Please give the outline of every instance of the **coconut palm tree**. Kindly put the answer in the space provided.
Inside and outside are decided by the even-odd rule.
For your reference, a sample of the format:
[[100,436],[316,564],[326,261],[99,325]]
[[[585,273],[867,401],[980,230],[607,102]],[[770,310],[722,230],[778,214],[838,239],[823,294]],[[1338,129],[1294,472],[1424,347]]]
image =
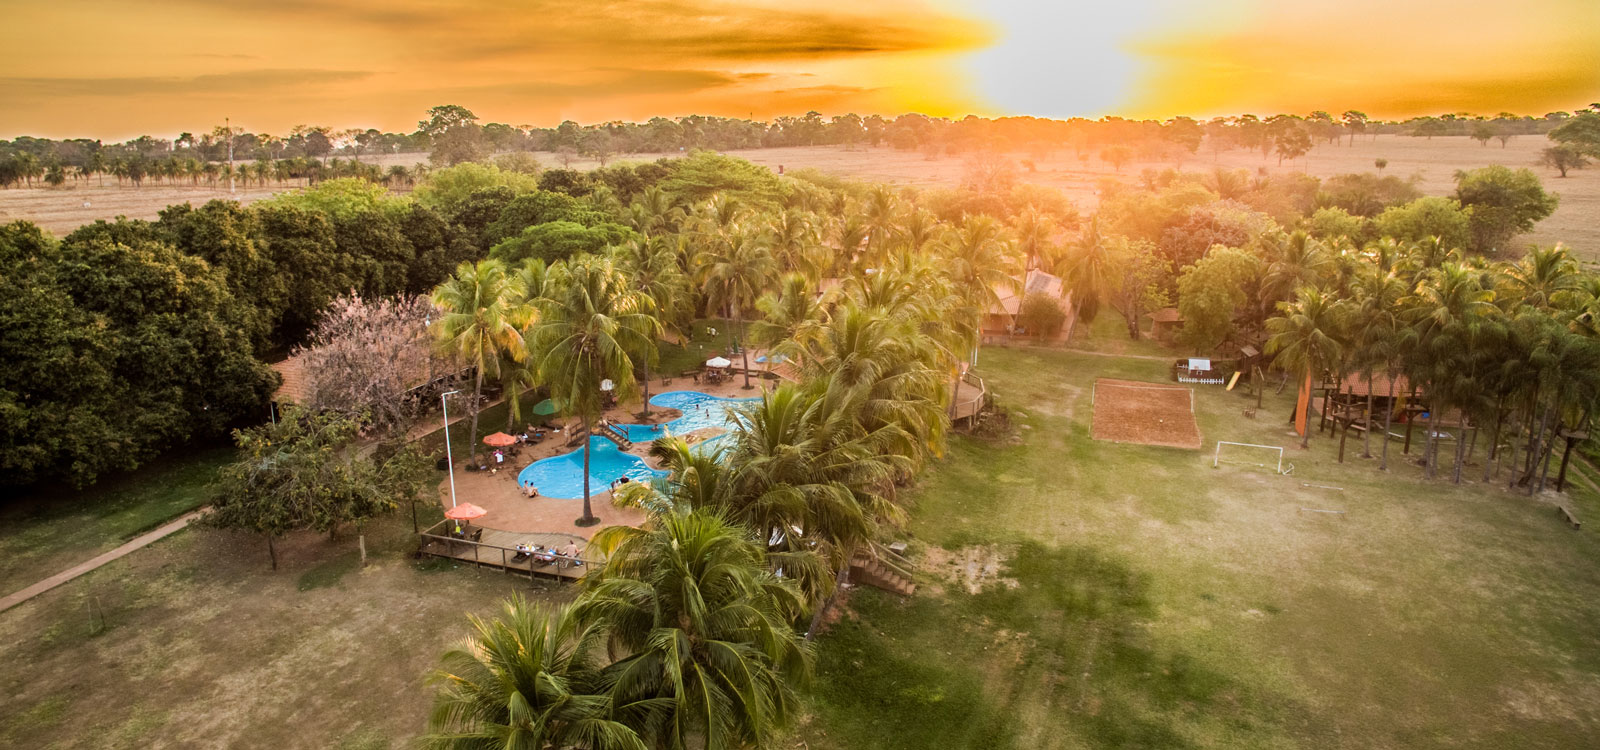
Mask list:
[[1498,308],[1493,304],[1494,292],[1483,286],[1483,275],[1460,263],[1449,261],[1428,271],[1411,297],[1406,300],[1408,318],[1415,343],[1409,350],[1408,372],[1413,382],[1426,389],[1430,405],[1426,458],[1427,476],[1432,479],[1437,469],[1437,432],[1434,428],[1441,413],[1450,407],[1465,408],[1483,391],[1476,379],[1480,352],[1473,351],[1488,324],[1494,324]]
[[578,618],[606,637],[611,653],[621,656],[605,670],[612,702],[619,706],[648,705],[654,709],[640,733],[652,747],[718,750],[765,746],[795,719],[801,707],[797,690],[811,679],[811,651],[790,625],[803,611],[805,602],[797,586],[767,570],[765,550],[748,532],[708,510],[675,509],[652,520],[646,529],[614,525],[598,533],[589,546],[606,551],[607,563],[584,578],[585,591],[573,609]]
[[593,422],[601,412],[601,381],[612,380],[616,397],[623,401],[636,395],[635,364],[632,353],[652,351],[662,326],[652,314],[652,300],[631,287],[610,258],[583,254],[551,268],[545,295],[536,303],[541,317],[530,333],[538,361],[539,378],[568,410],[580,416],[583,437],[584,487],[583,515],[575,523],[588,527],[600,522],[592,513],[589,473],[591,454],[589,443]]
[[[1310,287],[1302,287],[1296,294],[1294,301],[1279,303],[1280,315],[1269,319],[1265,325],[1271,335],[1266,344],[1266,353],[1275,355],[1275,365],[1300,376],[1301,388],[1308,391],[1326,368],[1338,361],[1343,347],[1339,336],[1342,328],[1343,305],[1326,292]],[[1311,426],[1308,421],[1300,448],[1308,449]],[[1308,411],[1312,408],[1308,393]]]
[[455,274],[435,290],[432,301],[443,313],[434,324],[437,346],[441,351],[460,358],[475,369],[473,397],[471,404],[470,446],[475,450],[478,444],[478,420],[481,407],[483,383],[486,377],[499,377],[503,359],[522,360],[527,354],[523,331],[535,318],[536,310],[521,299],[524,291],[516,278],[497,260],[483,260],[476,263],[464,262],[457,267]]
[[1055,221],[1048,215],[1029,204],[1012,220],[1017,239],[1018,249],[1025,259],[1025,271],[1044,267],[1044,259],[1053,255],[1052,241],[1057,229]]
[[820,253],[821,247],[811,215],[791,208],[774,215],[766,226],[766,241],[780,270],[787,272],[800,272],[814,283],[821,282],[823,269],[829,265]]
[[834,383],[815,383],[805,386],[786,385],[764,396],[760,405],[731,414],[735,427],[729,461],[739,468],[724,512],[727,517],[757,531],[757,539],[766,541],[772,566],[797,582],[811,603],[819,601],[830,585],[843,586],[852,559],[878,537],[880,524],[901,522],[904,513],[891,500],[894,479],[910,470],[913,461],[896,450],[907,441],[899,425],[887,422],[868,430],[856,416],[867,391]]
[[1501,286],[1508,301],[1542,310],[1551,310],[1564,302],[1578,288],[1582,270],[1563,244],[1558,243],[1552,246],[1534,247],[1524,258],[1503,268]]
[[[629,281],[634,290],[648,299],[655,316],[664,331],[679,330],[683,322],[693,313],[693,295],[686,276],[682,271],[672,244],[663,236],[642,241],[635,240],[613,249],[611,254],[619,269]],[[653,340],[646,349],[634,353],[642,370],[642,387],[643,414],[647,419],[650,414],[650,370],[658,358],[658,348]]]
[[1122,254],[1117,242],[1101,233],[1097,217],[1090,219],[1075,241],[1064,248],[1055,270],[1071,291],[1074,310],[1074,325],[1080,317],[1087,323],[1092,323],[1102,302],[1111,300],[1121,291],[1122,271]]
[[968,219],[960,229],[947,235],[939,256],[947,263],[947,274],[957,283],[960,293],[982,304],[987,309],[999,304],[1001,293],[1008,290],[1014,292],[1020,290],[1021,282],[1016,274],[1017,261],[1012,244],[1006,236],[1004,227],[996,220],[983,214]]
[[698,256],[697,276],[707,296],[709,303],[727,311],[735,325],[735,342],[741,353],[744,372],[744,388],[749,389],[753,387],[750,382],[748,350],[745,346],[745,312],[764,291],[776,271],[776,264],[765,241],[741,231],[733,231]]
[[1353,362],[1364,372],[1367,385],[1366,411],[1369,422],[1363,436],[1363,458],[1371,458],[1370,442],[1374,426],[1370,423],[1374,407],[1373,380],[1375,371],[1382,367],[1388,379],[1388,407],[1384,430],[1383,460],[1379,470],[1386,470],[1389,420],[1393,413],[1395,377],[1399,370],[1402,320],[1400,302],[1406,295],[1406,285],[1395,270],[1385,270],[1370,264],[1364,264],[1355,281],[1352,335]]
[[487,620],[469,614],[474,634],[469,640],[445,652],[432,679],[441,685],[422,746],[438,750],[466,750],[489,747],[538,749],[567,748],[590,750],[646,750],[641,736],[624,719],[644,719],[653,708],[648,701],[618,705],[605,690],[602,629],[581,624],[568,608],[542,608],[514,594],[504,605],[501,616]]
[[1302,230],[1287,234],[1279,233],[1268,241],[1268,263],[1262,282],[1264,301],[1288,300],[1295,296],[1297,290],[1304,286],[1321,287],[1337,272],[1335,259],[1324,244]]
[[814,290],[806,276],[791,271],[783,276],[776,291],[768,292],[756,300],[755,306],[765,318],[751,322],[751,335],[754,340],[770,349],[769,363],[774,355],[795,358],[810,339],[816,335],[825,323],[828,313],[824,298]]

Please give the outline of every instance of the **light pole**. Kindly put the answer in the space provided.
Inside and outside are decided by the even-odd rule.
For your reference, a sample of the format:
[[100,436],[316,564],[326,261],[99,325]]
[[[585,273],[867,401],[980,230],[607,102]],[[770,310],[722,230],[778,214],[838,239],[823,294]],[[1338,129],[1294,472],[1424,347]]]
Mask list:
[[453,474],[453,458],[451,450],[448,428],[449,423],[448,416],[448,409],[446,397],[461,392],[458,390],[441,393],[441,402],[444,413],[444,431],[447,454],[448,469],[451,492],[452,508],[456,507],[456,493]]

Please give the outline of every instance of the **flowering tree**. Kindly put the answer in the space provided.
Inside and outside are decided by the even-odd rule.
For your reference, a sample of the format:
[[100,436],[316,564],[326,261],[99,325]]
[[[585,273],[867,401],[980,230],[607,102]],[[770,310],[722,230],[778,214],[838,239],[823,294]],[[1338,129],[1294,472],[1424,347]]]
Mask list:
[[336,300],[319,320],[306,347],[296,351],[306,375],[308,408],[351,414],[366,412],[370,415],[369,428],[382,432],[406,428],[431,401],[432,393],[412,392],[457,369],[452,361],[436,352],[428,331],[428,321],[440,316],[426,296],[417,295],[371,300],[353,295]]

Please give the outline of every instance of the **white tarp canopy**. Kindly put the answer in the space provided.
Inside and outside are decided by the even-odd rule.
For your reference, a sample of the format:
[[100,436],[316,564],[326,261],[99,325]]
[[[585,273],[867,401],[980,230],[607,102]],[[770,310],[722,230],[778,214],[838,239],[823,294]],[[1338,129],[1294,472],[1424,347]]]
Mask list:
[[1209,371],[1211,368],[1211,361],[1207,358],[1189,358],[1188,363],[1188,369],[1195,371]]
[[614,390],[614,382],[610,379],[604,379],[600,384],[600,390],[608,392]]
[[722,368],[730,366],[733,363],[728,359],[718,356],[707,360],[706,365],[709,367],[718,368]]

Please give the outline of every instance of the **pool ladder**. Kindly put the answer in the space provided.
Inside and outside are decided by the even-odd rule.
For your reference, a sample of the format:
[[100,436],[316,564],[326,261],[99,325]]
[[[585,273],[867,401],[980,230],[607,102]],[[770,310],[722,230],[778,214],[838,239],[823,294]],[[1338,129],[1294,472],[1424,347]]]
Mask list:
[[612,441],[622,450],[627,450],[631,448],[633,444],[628,438],[626,433],[623,429],[612,423],[608,422],[603,422],[596,426],[594,433]]

